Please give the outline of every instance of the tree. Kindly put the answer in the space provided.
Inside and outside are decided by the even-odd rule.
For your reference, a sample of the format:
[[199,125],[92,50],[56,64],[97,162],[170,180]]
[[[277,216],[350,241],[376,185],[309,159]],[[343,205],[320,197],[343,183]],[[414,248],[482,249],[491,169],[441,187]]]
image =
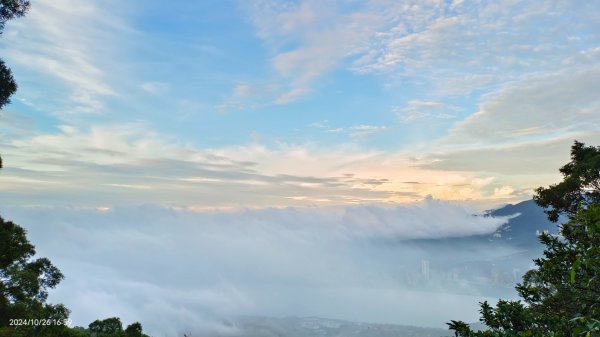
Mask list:
[[46,258],[33,259],[35,248],[26,238],[26,231],[21,227],[10,221],[0,218],[0,324],[7,324],[8,318],[24,318],[24,316],[13,317],[15,311],[23,313],[27,309],[34,307],[38,304],[44,303],[48,296],[47,289],[55,287],[63,278],[62,273]]
[[130,324],[125,330],[125,335],[128,337],[141,337],[143,336],[142,331],[142,325],[138,322],[137,322]]
[[[21,17],[25,15],[30,6],[29,1],[23,0],[0,0],[0,36],[2,33],[7,21],[17,17]],[[10,97],[17,89],[17,85],[10,70],[0,58],[0,110],[7,104],[10,103]]]
[[508,301],[500,300],[494,308],[486,302],[481,303],[480,310],[481,320],[489,329],[485,331],[472,331],[466,323],[458,321],[447,323],[456,336],[465,337],[492,336],[600,336],[600,233],[600,201],[598,197],[599,187],[600,157],[599,148],[585,147],[583,143],[575,142],[571,150],[571,162],[560,169],[565,181],[547,188],[539,188],[534,199],[540,206],[551,207],[547,212],[550,220],[557,220],[561,214],[567,214],[570,220],[559,227],[561,236],[554,236],[546,233],[540,234],[540,241],[546,246],[543,257],[534,260],[536,267],[525,274],[521,283],[515,287],[522,301]]
[[[24,16],[30,7],[29,1],[21,0],[0,0],[0,35],[1,35],[7,21],[15,18]],[[17,85],[10,70],[0,58],[0,110],[7,104],[10,103],[10,97],[17,89]]]
[[142,325],[138,322],[133,323],[127,326],[127,328],[123,331],[121,320],[117,317],[113,317],[102,320],[97,320],[89,324],[88,330],[90,337],[149,337],[143,333]]
[[11,19],[24,16],[29,9],[30,5],[30,2],[26,0],[0,0],[0,35],[4,28],[6,22]]
[[27,334],[39,336],[62,336],[67,328],[63,325],[11,326],[10,321],[14,319],[48,319],[62,322],[68,318],[69,310],[61,304],[57,305],[46,304],[48,289],[53,288],[63,279],[62,273],[46,258],[32,258],[35,254],[35,248],[27,239],[25,230],[11,221],[6,221],[0,217],[0,336],[21,336],[21,334]]
[[11,70],[5,65],[4,61],[0,60],[0,109],[6,105],[10,103],[10,97],[17,89],[17,85],[13,77]]
[[123,331],[122,324],[119,318],[114,317],[101,320],[97,320],[89,324],[89,328],[88,329],[92,336],[96,337],[117,337],[122,336]]
[[145,334],[144,335],[142,325],[138,322],[137,322],[130,324],[125,330],[125,336],[128,337],[147,337],[149,336]]
[[[0,0],[0,35],[1,35],[7,21],[14,18],[24,16],[30,7],[29,1],[23,0]],[[13,77],[11,70],[5,65],[4,61],[0,59],[0,110],[6,105],[10,103],[10,97],[17,89],[17,85]],[[2,168],[2,161],[0,157],[0,168]]]
[[585,207],[590,204],[596,204],[600,203],[600,147],[586,146],[583,143],[575,141],[571,149],[571,161],[559,169],[564,178],[562,182],[546,188],[541,187],[537,189],[534,198],[537,204],[545,208],[550,208],[546,212],[551,221],[556,222],[561,214],[572,216],[578,213],[579,207]]
[[25,229],[10,221],[6,221],[0,217],[0,337],[23,337],[27,336],[58,337],[149,337],[142,332],[142,325],[137,322],[130,325],[124,331],[119,318],[115,317],[95,321],[90,324],[88,331],[68,327],[64,324],[15,326],[9,324],[12,319],[44,319],[56,322],[66,322],[70,312],[63,304],[54,305],[46,303],[49,289],[56,287],[63,278],[63,274],[46,258],[33,258],[35,254],[35,248],[27,239]]

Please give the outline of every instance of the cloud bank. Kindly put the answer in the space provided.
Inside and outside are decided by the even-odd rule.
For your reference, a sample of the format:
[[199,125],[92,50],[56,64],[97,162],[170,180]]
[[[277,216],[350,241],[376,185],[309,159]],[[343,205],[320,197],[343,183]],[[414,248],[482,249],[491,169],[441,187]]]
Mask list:
[[[198,211],[160,207],[152,205],[92,209],[49,207],[18,207],[5,209],[3,216],[25,226],[40,256],[48,256],[66,274],[66,279],[52,294],[51,301],[64,303],[73,310],[72,317],[76,324],[85,325],[97,318],[121,316],[125,322],[139,320],[154,334],[182,332],[228,330],[221,321],[237,315],[316,316],[366,321],[442,326],[446,319],[463,317],[472,320],[478,298],[437,291],[425,292],[405,289],[400,281],[404,276],[397,266],[421,262],[424,252],[401,243],[408,239],[452,237],[491,233],[507,219],[476,216],[469,210],[459,205],[428,199],[419,204],[385,208],[376,206],[264,209],[233,211]],[[439,303],[433,310],[431,300]]]

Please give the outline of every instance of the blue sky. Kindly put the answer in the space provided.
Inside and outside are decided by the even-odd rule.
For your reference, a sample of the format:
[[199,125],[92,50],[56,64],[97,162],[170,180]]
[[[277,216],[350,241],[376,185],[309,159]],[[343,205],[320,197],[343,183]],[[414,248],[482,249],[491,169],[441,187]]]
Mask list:
[[190,207],[253,207],[326,204],[414,202],[428,195],[440,199],[472,201],[485,205],[528,199],[535,187],[558,181],[557,168],[568,160],[568,149],[574,138],[597,145],[600,115],[596,89],[600,84],[599,7],[592,2],[510,1],[495,3],[472,1],[209,1],[201,2],[127,1],[43,1],[33,1],[30,14],[9,24],[0,43],[3,56],[12,68],[20,86],[12,104],[2,112],[0,146],[6,165],[2,175],[3,202],[21,204],[53,204],[107,207],[118,204],[147,202]]

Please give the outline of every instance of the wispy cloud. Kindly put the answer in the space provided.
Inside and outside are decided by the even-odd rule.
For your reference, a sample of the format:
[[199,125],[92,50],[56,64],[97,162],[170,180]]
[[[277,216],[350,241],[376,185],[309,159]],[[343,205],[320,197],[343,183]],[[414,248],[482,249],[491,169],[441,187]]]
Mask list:
[[[10,163],[1,173],[6,180],[2,199],[8,204],[79,204],[103,206],[121,202],[153,202],[171,205],[203,205],[207,207],[238,207],[366,203],[383,203],[418,200],[427,195],[445,199],[479,199],[491,196],[494,185],[479,185],[479,174],[454,172],[417,167],[418,162],[405,159],[411,154],[366,150],[351,144],[323,149],[315,143],[280,143],[268,145],[257,142],[241,145],[203,149],[192,146],[174,137],[167,137],[157,133],[143,123],[136,124],[100,125],[85,128],[63,125],[57,134],[28,134],[16,139],[0,141],[3,148],[3,158]],[[385,131],[385,127],[359,125],[343,129],[351,137],[363,137],[378,132]],[[414,178],[423,184],[407,185],[401,182]],[[22,193],[36,190],[36,197],[25,197]]]
[[361,124],[348,127],[334,127],[330,126],[328,120],[324,120],[312,123],[308,126],[324,130],[331,133],[340,133],[349,135],[350,137],[359,138],[365,137],[380,133],[388,130],[388,126],[379,125],[375,125]]
[[286,4],[270,1],[260,1],[249,5],[244,2],[243,6],[248,12],[260,38],[264,40],[273,53],[272,66],[282,80],[288,83],[282,90],[279,96],[275,98],[275,102],[280,104],[292,102],[309,93],[315,81],[324,75],[336,68],[345,57],[364,51],[368,44],[368,40],[375,32],[377,18],[369,13],[342,13],[338,5],[333,1],[320,2],[314,1],[306,1],[296,4]]
[[[12,64],[18,65],[18,71],[24,73],[19,82],[29,84],[39,80],[37,73],[48,76],[44,80],[49,88],[55,87],[60,90],[68,90],[66,95],[62,93],[60,97],[69,97],[66,101],[57,97],[53,103],[64,102],[57,114],[84,113],[98,113],[103,111],[104,106],[103,101],[106,96],[113,96],[118,94],[110,80],[116,70],[111,62],[118,47],[115,36],[133,32],[124,22],[114,15],[114,9],[108,9],[95,2],[81,2],[64,0],[52,1],[41,0],[35,3],[25,18],[10,24],[4,37],[10,48],[4,48],[3,52]],[[37,95],[31,94],[33,85],[22,85],[23,91],[19,94],[32,100],[33,104],[48,107],[52,105],[37,99]]]
[[[429,78],[436,88],[435,92],[444,95],[463,95],[500,81],[505,82],[523,73],[558,68],[565,59],[585,48],[585,42],[570,38],[593,25],[593,16],[599,11],[595,6],[551,1],[533,3],[518,1],[504,4],[437,1],[406,1],[402,2],[380,1],[365,2],[348,10],[335,1],[320,2],[302,1],[294,4],[263,1],[243,6],[250,15],[258,36],[263,39],[273,55],[272,65],[280,77],[292,83],[277,101],[287,103],[309,92],[317,79],[340,67],[350,69],[358,73],[383,73],[393,77],[414,78]],[[574,27],[568,17],[578,17],[584,11],[590,20],[577,20],[581,24]]]
[[596,144],[600,142],[599,132],[582,132],[580,133],[571,133],[563,136],[537,141],[532,141],[516,144],[507,144],[489,145],[471,149],[463,149],[449,150],[444,153],[431,154],[420,162],[421,167],[436,170],[445,170],[453,172],[485,172],[498,177],[502,177],[498,184],[509,184],[513,186],[517,186],[522,199],[530,197],[534,189],[562,179],[557,169],[569,161],[569,150],[574,139],[591,144]]
[[497,91],[484,96],[478,112],[459,123],[452,129],[447,142],[488,142],[519,141],[544,138],[550,136],[560,136],[572,132],[597,131],[600,120],[600,116],[597,112],[600,108],[600,100],[596,94],[595,88],[600,86],[600,67],[585,67],[584,69],[573,67],[561,71],[525,76],[520,81],[516,81]]
[[457,117],[452,112],[458,108],[451,106],[446,106],[444,103],[432,101],[412,100],[404,107],[395,107],[391,109],[397,115],[399,120],[404,123],[408,123],[422,119],[428,120],[435,119],[453,119]]
[[165,94],[169,87],[168,83],[160,82],[143,82],[141,86],[142,90],[153,95]]
[[364,137],[382,132],[388,129],[386,126],[380,126],[372,125],[360,124],[362,125],[357,125],[350,128],[350,135],[353,137]]

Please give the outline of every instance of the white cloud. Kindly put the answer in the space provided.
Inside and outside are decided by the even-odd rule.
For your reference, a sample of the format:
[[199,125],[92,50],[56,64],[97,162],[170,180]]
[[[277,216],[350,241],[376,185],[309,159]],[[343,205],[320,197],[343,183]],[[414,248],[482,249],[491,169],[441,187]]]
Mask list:
[[442,108],[444,105],[443,103],[431,101],[416,100],[412,100],[408,102],[411,108],[427,110],[438,109]]
[[[418,148],[405,152],[388,152],[363,149],[356,142],[330,147],[323,147],[315,143],[277,143],[268,146],[257,141],[248,144],[204,149],[187,144],[177,138],[160,135],[143,124],[97,125],[87,128],[65,125],[55,134],[21,134],[18,138],[1,140],[3,158],[7,164],[2,173],[5,182],[0,198],[4,204],[34,204],[107,206],[123,202],[151,202],[170,205],[199,205],[216,208],[220,207],[310,205],[336,205],[352,203],[378,203],[411,202],[428,195],[443,199],[460,200],[481,200],[493,197],[488,187],[477,183],[482,179],[492,178],[494,173],[458,168],[453,170],[452,162],[440,155],[422,155],[428,151]],[[365,124],[342,128],[338,131],[353,137],[362,137],[387,131],[387,127]],[[407,185],[404,181],[416,181],[421,184]],[[421,155],[421,159],[409,159],[417,154]],[[26,191],[35,191],[35,194],[22,194]],[[511,172],[520,170],[517,164]],[[554,180],[543,180],[544,185]],[[514,182],[502,183],[518,186]]]
[[497,198],[510,197],[511,197],[515,190],[513,187],[505,185],[499,188],[495,188],[494,191],[493,196]]
[[[419,262],[427,252],[398,241],[413,238],[435,238],[490,233],[507,220],[472,215],[472,211],[459,205],[429,199],[417,205],[382,208],[375,206],[324,208],[296,208],[231,211],[195,211],[146,205],[97,210],[67,207],[17,207],[2,210],[5,215],[25,226],[40,255],[49,257],[66,275],[66,280],[52,293],[51,301],[66,303],[76,324],[85,325],[98,318],[119,316],[126,322],[140,321],[153,333],[178,333],[183,330],[205,330],[219,327],[223,319],[237,315],[321,315],[331,317],[429,325],[441,325],[444,319],[456,314],[456,305],[476,305],[476,299],[457,296],[433,314],[430,308],[419,305],[425,295],[409,289],[403,280],[407,273],[419,273]],[[432,292],[426,296],[432,299],[448,299],[449,294]],[[390,292],[411,303],[387,301]],[[488,248],[484,255],[489,257],[507,253]],[[403,315],[389,315],[390,310]],[[476,288],[462,290],[474,292]]]
[[350,133],[352,137],[364,137],[382,132],[387,130],[388,128],[386,126],[382,126],[370,125],[362,124],[360,125],[354,126],[349,129],[351,129],[351,133]]
[[393,107],[392,110],[401,122],[406,123],[413,122],[419,120],[426,120],[428,121],[438,119],[444,120],[445,119],[451,119],[455,118],[455,115],[446,111],[455,111],[457,108],[453,106],[449,106],[439,102],[423,100],[410,100],[405,107]]
[[[598,7],[591,5],[551,1],[536,2],[516,1],[501,4],[463,1],[372,1],[354,4],[349,11],[345,5],[334,1],[319,2],[306,0],[293,3],[283,3],[265,0],[242,5],[249,14],[259,37],[265,41],[273,54],[272,65],[284,81],[291,84],[286,91],[308,93],[317,79],[339,67],[348,68],[358,73],[385,73],[395,77],[419,79],[428,78],[434,87],[433,92],[442,95],[464,95],[498,83],[504,83],[523,74],[560,68],[565,60],[589,48],[588,41],[573,39],[573,36],[586,36],[586,31],[594,31]],[[570,17],[584,17],[574,26]]]
[[456,124],[446,141],[458,143],[497,142],[533,139],[537,137],[555,137],[571,132],[598,131],[600,120],[600,99],[595,88],[600,87],[600,68],[596,67],[583,69],[577,68],[557,72],[526,76],[522,80],[514,82],[499,91],[484,96],[479,111],[463,121]]
[[234,96],[241,97],[249,96],[253,94],[255,91],[254,87],[252,85],[245,83],[240,83],[235,86],[234,91]]
[[[496,178],[487,186],[483,186],[477,189],[483,195],[493,200],[499,201],[505,198],[510,201],[522,200],[531,198],[536,188],[557,183],[563,179],[558,169],[570,161],[569,154],[574,139],[591,145],[600,143],[600,132],[584,131],[582,127],[582,132],[572,132],[565,135],[542,140],[535,140],[513,144],[485,144],[467,149],[463,147],[454,148],[448,147],[443,151],[423,156],[418,164],[422,169],[439,170],[450,172],[469,172],[474,175],[491,176]],[[515,190],[509,193],[507,186]]]
[[[273,54],[272,65],[285,85],[281,94],[275,99],[275,103],[280,104],[290,103],[311,92],[311,87],[317,79],[326,74],[337,67],[342,59],[350,55],[354,55],[367,47],[369,36],[373,35],[376,22],[376,17],[368,13],[354,13],[342,14],[335,2],[304,1],[298,4],[283,4],[272,1],[261,1],[243,5],[250,15],[259,36],[266,41]],[[291,50],[287,49],[289,44],[296,44],[299,46]]]
[[403,112],[398,114],[398,118],[403,122],[411,122],[428,116],[429,115],[425,113],[420,111],[406,111],[408,112]]
[[[159,135],[142,124],[121,124],[94,126],[84,129],[66,125],[61,127],[59,133],[27,136],[5,142],[3,157],[9,164],[2,172],[8,183],[4,187],[6,192],[11,191],[15,193],[30,189],[45,189],[45,195],[39,194],[39,200],[20,200],[27,203],[49,202],[103,205],[105,200],[131,200],[139,198],[149,202],[190,205],[205,203],[213,207],[240,205],[279,205],[286,204],[284,197],[297,194],[311,196],[307,203],[329,198],[334,203],[340,203],[346,196],[386,199],[386,193],[365,187],[353,187],[354,179],[343,178],[334,167],[361,157],[341,150],[325,161],[327,154],[313,155],[314,150],[302,146],[282,144],[277,147],[269,148],[259,144],[225,147],[213,149],[200,149],[183,144],[176,139]],[[46,189],[35,183],[40,180],[61,184],[61,189]],[[143,189],[154,189],[157,193],[147,194]]]
[[161,82],[143,82],[141,86],[142,90],[153,95],[156,95],[163,94],[169,89],[169,85],[167,83]]
[[388,130],[388,126],[361,124],[348,127],[331,127],[326,119],[325,120],[312,123],[308,126],[324,130],[331,133],[338,133],[347,134],[351,137],[357,138],[361,138],[366,137],[383,132]]
[[69,103],[61,107],[59,114],[102,112],[104,107],[103,100],[108,96],[115,96],[118,92],[110,81],[116,68],[111,62],[118,46],[117,36],[133,32],[115,15],[116,9],[103,7],[97,2],[85,2],[66,0],[41,0],[32,4],[30,12],[22,19],[16,20],[7,27],[5,39],[10,48],[4,48],[3,53],[13,66],[23,72],[19,82],[21,86],[20,94],[30,100],[35,104],[44,107],[53,106],[64,101],[57,97],[51,102],[47,102],[47,95],[42,101],[33,92],[35,86],[26,84],[46,82],[46,87],[62,90],[68,89],[70,98]]
[[275,99],[274,103],[277,104],[286,104],[292,102],[296,100],[300,97],[304,95],[309,92],[309,90],[305,88],[299,87],[298,88],[294,88],[287,92],[282,93],[282,94]]
[[108,184],[108,186],[120,187],[124,188],[137,189],[145,190],[150,189],[153,187],[146,185],[141,185],[123,184]]

